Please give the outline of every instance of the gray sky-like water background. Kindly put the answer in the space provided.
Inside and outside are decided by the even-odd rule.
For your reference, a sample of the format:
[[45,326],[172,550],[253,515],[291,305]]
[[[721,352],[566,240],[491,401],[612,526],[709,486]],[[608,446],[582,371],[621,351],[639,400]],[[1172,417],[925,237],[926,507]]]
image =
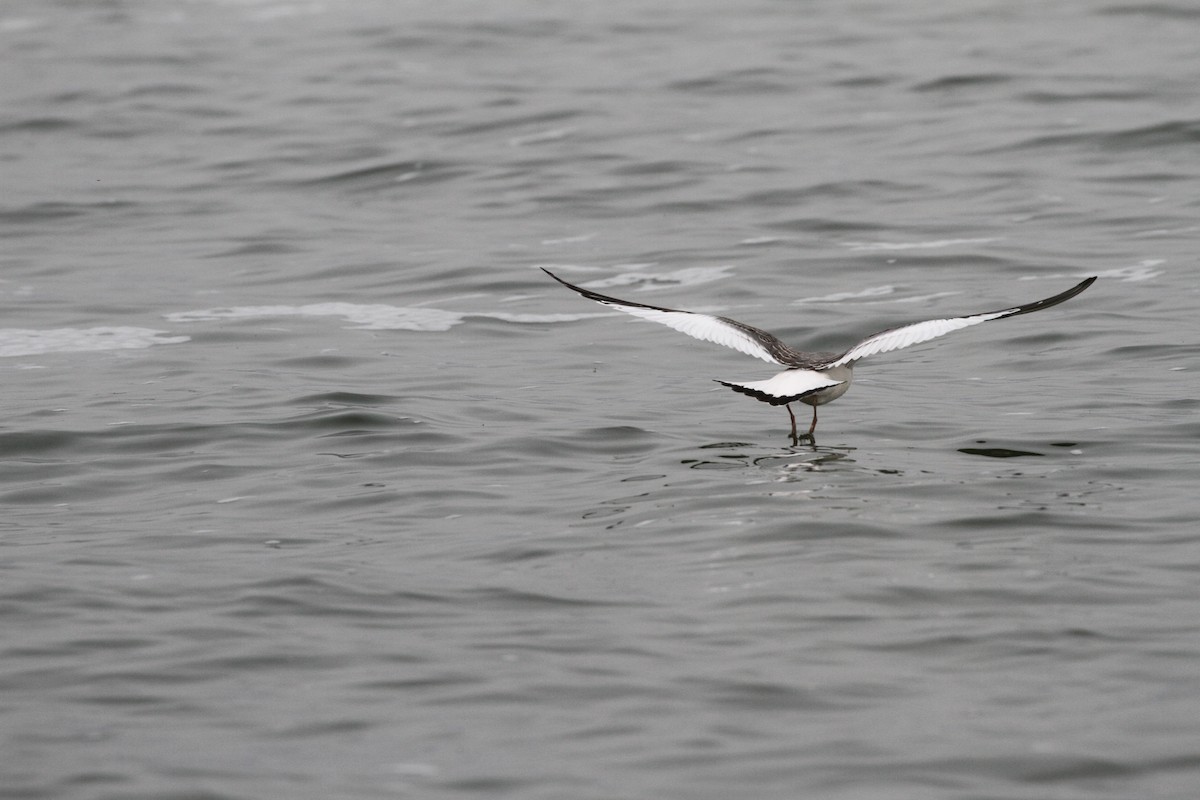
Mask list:
[[[498,798],[1193,799],[1200,790],[1200,323],[1200,12],[1183,2],[413,2],[370,0],[6,0],[0,7],[0,393],[0,798]],[[712,382],[768,378],[770,365],[607,310],[553,284],[538,267],[620,298],[735,316],[805,348],[837,350],[887,326],[1034,301],[1098,274],[1097,284],[1062,307],[981,326],[860,364],[850,393],[823,409],[815,442],[789,445],[786,414]]]

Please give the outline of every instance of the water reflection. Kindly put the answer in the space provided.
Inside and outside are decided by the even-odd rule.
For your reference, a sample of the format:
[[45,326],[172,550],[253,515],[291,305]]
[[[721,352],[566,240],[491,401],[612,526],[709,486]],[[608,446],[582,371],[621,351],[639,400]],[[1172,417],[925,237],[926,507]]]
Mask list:
[[[979,447],[970,447],[958,448],[958,452],[970,455],[975,455],[993,458],[1040,457],[1048,454],[1030,449],[1023,449],[993,446],[986,440],[978,440],[974,443]],[[1066,449],[1073,455],[1078,455],[1082,453],[1078,448],[1080,443],[1072,441],[1049,442],[1048,446]]]
[[847,446],[833,447],[816,445],[812,440],[806,443],[767,453],[756,452],[760,447],[749,443],[721,442],[700,446],[702,450],[715,451],[710,458],[684,459],[680,462],[692,469],[741,469],[752,467],[782,470],[786,472],[796,471],[817,472],[839,462],[850,464],[856,463],[849,455],[858,448]]
[[959,448],[958,452],[971,455],[976,455],[994,458],[1037,457],[1043,456],[1045,454],[1037,452],[1024,450],[1018,450],[1007,448]]

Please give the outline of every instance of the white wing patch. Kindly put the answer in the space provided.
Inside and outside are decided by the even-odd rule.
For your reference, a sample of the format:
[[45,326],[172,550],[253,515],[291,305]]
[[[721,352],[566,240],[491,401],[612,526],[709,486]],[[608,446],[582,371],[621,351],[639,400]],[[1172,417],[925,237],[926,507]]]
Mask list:
[[830,367],[845,365],[866,357],[907,347],[946,335],[950,333],[988,321],[1011,315],[1017,309],[1007,309],[1002,311],[963,317],[931,320],[916,323],[877,333],[860,342],[835,360],[829,363]]
[[718,317],[692,312],[663,310],[645,307],[603,302],[603,304],[642,319],[661,324],[699,340],[711,342],[727,347],[774,364],[784,365],[749,334],[731,326]]
[[1022,305],[999,310],[952,318],[946,318],[920,322],[883,331],[866,338],[824,366],[831,367],[846,365],[868,356],[903,348],[939,337],[958,330],[992,320],[1036,312],[1062,303],[1076,296],[1088,288],[1097,278],[1093,275],[1060,294]]

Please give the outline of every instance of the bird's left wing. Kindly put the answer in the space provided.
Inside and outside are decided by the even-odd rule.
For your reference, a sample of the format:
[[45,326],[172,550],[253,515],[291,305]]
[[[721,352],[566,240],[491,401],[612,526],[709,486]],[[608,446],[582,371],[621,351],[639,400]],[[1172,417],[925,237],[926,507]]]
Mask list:
[[1049,298],[1010,308],[965,316],[924,321],[886,330],[868,337],[823,366],[827,368],[849,364],[866,357],[903,348],[943,336],[952,332],[993,320],[1039,311],[1069,300],[1084,291],[1095,281],[1097,277],[1089,277],[1067,291]]
[[615,309],[649,321],[661,324],[697,339],[722,345],[771,363],[786,366],[793,366],[794,354],[783,342],[769,333],[729,318],[653,306],[614,298],[571,284],[543,268],[548,275],[563,285],[586,298]]

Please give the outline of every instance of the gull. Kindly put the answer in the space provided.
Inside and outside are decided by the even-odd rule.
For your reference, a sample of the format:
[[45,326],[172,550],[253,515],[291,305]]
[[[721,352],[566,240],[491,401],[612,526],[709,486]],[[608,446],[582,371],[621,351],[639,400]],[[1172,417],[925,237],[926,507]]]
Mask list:
[[773,405],[785,407],[791,420],[791,435],[793,446],[800,442],[791,403],[798,401],[813,407],[812,422],[805,437],[811,441],[817,425],[817,407],[838,399],[850,388],[854,364],[863,358],[911,346],[986,322],[1043,310],[1067,301],[1087,289],[1097,278],[1089,277],[1066,291],[1045,299],[994,311],[922,321],[888,329],[868,336],[842,353],[820,352],[813,353],[793,349],[772,334],[731,318],[649,305],[611,297],[572,284],[543,268],[550,277],[586,298],[639,318],[661,324],[700,340],[716,343],[787,369],[770,378],[757,381],[715,381],[735,391]]

